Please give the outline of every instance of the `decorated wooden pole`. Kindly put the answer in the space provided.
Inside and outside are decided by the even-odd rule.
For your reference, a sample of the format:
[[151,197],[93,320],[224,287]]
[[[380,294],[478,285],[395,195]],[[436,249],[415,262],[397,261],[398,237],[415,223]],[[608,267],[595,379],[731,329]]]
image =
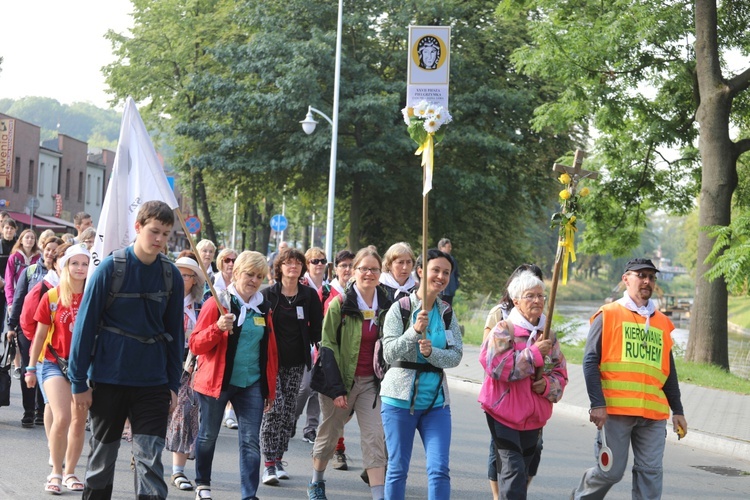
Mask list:
[[559,180],[566,188],[560,192],[561,210],[552,216],[552,227],[558,227],[559,235],[550,293],[548,303],[547,319],[541,339],[548,339],[550,331],[556,297],[557,288],[561,270],[563,284],[567,283],[568,270],[569,264],[576,261],[574,241],[580,198],[588,196],[588,187],[577,193],[578,182],[584,178],[594,179],[598,178],[598,173],[585,170],[581,168],[585,154],[583,150],[577,149],[574,156],[573,166],[571,167],[556,163],[553,164],[553,171],[561,173]]
[[422,156],[423,177],[422,206],[422,268],[423,276],[420,282],[423,310],[430,310],[434,304],[428,303],[426,271],[427,250],[429,246],[428,223],[428,210],[429,192],[432,188],[432,181],[434,162],[434,148],[443,139],[445,132],[444,125],[450,122],[452,118],[448,111],[450,64],[450,27],[440,26],[409,26],[407,86],[406,106],[402,111],[410,136],[419,146],[415,153]]

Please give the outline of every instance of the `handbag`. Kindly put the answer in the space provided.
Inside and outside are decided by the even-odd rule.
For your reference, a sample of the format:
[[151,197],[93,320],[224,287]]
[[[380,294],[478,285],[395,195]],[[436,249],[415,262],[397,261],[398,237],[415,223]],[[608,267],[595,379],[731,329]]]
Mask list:
[[10,371],[12,366],[12,362],[15,357],[16,350],[15,341],[9,342],[6,337],[4,340],[4,352],[2,356],[0,356],[0,407],[5,406],[10,406],[10,396],[11,380]]
[[67,359],[60,357],[56,351],[50,343],[47,346],[49,350],[55,358],[56,362],[64,377],[69,381],[70,381],[68,374],[68,367],[69,363]]

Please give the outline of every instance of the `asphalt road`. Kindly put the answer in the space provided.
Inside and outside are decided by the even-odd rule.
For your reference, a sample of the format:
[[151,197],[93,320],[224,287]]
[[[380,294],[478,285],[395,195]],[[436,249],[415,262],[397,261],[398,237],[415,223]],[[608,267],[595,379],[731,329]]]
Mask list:
[[[724,456],[690,448],[688,435],[682,444],[666,443],[664,499],[750,499],[750,461],[731,460]],[[14,382],[11,407],[0,408],[0,497],[4,499],[47,499],[51,496],[43,492],[44,478],[49,472],[47,447],[42,428],[22,429],[20,423],[21,411],[19,386]],[[594,425],[562,415],[554,415],[545,430],[545,439],[540,474],[533,482],[529,494],[529,499],[566,499],[586,468],[593,463]],[[451,454],[452,499],[491,498],[486,475],[486,466],[489,440],[485,420],[473,395],[454,389],[452,393],[453,428]],[[369,490],[359,477],[361,470],[361,456],[356,419],[347,425],[345,433],[350,466],[350,471],[327,470],[327,496],[331,499],[370,499]],[[258,496],[267,499],[304,499],[311,472],[310,445],[298,436],[292,439],[285,459],[291,479],[275,487],[261,485]],[[219,438],[213,471],[212,490],[215,499],[234,499],[239,497],[239,476],[236,431],[223,428]],[[424,454],[418,436],[415,444],[407,491],[408,499],[426,499],[426,480]],[[133,499],[133,479],[129,468],[130,445],[123,440],[117,464],[114,500]],[[630,474],[626,472],[624,480],[613,488],[607,499],[630,499]],[[170,486],[169,498],[186,500],[194,498],[194,492],[181,492]],[[728,476],[704,470],[697,467],[712,467],[731,473],[731,468],[746,475]],[[164,453],[165,475],[171,475],[171,456]],[[88,449],[87,443],[78,470],[82,478]],[[193,462],[189,462],[186,473],[191,479],[195,476]],[[74,493],[64,492],[61,498],[73,498]]]

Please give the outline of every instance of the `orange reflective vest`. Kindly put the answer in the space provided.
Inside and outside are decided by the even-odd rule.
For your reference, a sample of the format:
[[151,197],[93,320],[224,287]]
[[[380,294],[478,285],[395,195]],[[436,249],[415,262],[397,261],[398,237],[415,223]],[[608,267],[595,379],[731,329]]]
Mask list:
[[663,387],[670,372],[669,356],[673,344],[671,336],[674,326],[664,314],[658,311],[650,318],[648,331],[645,330],[645,318],[615,302],[601,307],[591,320],[599,314],[603,314],[602,333],[602,348],[600,366],[603,392],[606,400],[608,414],[638,416],[656,420],[669,419],[670,409]]

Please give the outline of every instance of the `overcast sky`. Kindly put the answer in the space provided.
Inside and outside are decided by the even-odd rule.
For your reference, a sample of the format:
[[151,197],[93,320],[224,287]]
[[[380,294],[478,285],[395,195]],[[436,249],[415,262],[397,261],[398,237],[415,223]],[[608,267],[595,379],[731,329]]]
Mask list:
[[101,68],[114,61],[110,42],[103,37],[107,30],[112,29],[120,33],[126,32],[132,24],[130,0],[11,0],[2,2],[2,34],[0,38],[0,55],[3,59],[0,74],[0,98],[19,98],[27,96],[51,97],[63,103],[88,102],[104,108],[108,107],[108,96]]

